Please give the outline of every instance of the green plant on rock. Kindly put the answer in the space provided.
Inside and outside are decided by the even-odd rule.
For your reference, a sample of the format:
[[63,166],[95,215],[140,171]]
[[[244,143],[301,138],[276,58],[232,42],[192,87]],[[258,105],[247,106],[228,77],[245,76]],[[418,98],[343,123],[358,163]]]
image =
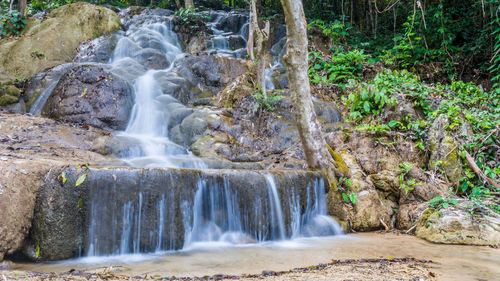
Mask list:
[[200,22],[207,18],[207,16],[199,12],[198,12],[196,8],[181,8],[175,12],[174,16],[180,19],[181,23],[187,27],[189,32],[192,34],[196,34],[198,31],[200,27]]
[[326,84],[330,83],[339,84],[344,83],[350,79],[358,77],[363,67],[363,63],[367,63],[368,55],[364,54],[363,50],[353,49],[349,51],[345,51],[340,47],[332,50],[333,54],[323,57],[321,53],[317,51],[311,51],[309,54],[310,67],[309,72],[310,81],[315,84],[323,83]]
[[349,25],[338,20],[332,22],[319,19],[313,19],[308,24],[308,29],[315,27],[320,28],[324,34],[332,39],[334,43],[339,43],[346,40],[349,35],[349,29],[350,29]]
[[19,35],[22,30],[23,30],[25,25],[26,25],[26,17],[16,10],[12,10],[12,11],[0,15],[0,38],[5,37],[11,35]]
[[399,164],[400,168],[396,171],[400,172],[399,179],[400,185],[400,189],[404,190],[406,194],[412,190],[413,190],[418,186],[424,184],[421,182],[417,182],[416,179],[412,178],[410,179],[406,179],[406,177],[409,172],[412,168],[414,164],[407,162],[403,162]]
[[[352,203],[354,205],[356,205],[358,201],[358,196],[356,193],[345,190],[341,195],[344,200],[344,201]],[[352,183],[350,180],[350,179],[344,177],[340,177],[338,186],[347,185],[347,189],[352,189]]]
[[436,210],[441,209],[446,209],[450,207],[451,205],[455,205],[457,204],[457,200],[453,198],[443,198],[440,196],[432,198],[428,203],[428,206],[431,208]]
[[252,96],[258,101],[255,105],[254,112],[258,111],[260,109],[268,110],[269,111],[273,111],[275,106],[283,97],[281,94],[285,91],[284,90],[280,90],[274,91],[271,93],[267,93],[263,92],[261,88],[257,85],[256,84],[257,87],[260,91]]
[[381,113],[383,108],[387,105],[392,105],[396,103],[396,99],[392,96],[395,92],[393,88],[389,86],[384,78],[378,75],[374,78],[373,83],[363,83],[355,85],[355,91],[350,93],[345,101],[347,107],[350,107],[350,119],[355,120],[361,119],[369,114],[377,115]]

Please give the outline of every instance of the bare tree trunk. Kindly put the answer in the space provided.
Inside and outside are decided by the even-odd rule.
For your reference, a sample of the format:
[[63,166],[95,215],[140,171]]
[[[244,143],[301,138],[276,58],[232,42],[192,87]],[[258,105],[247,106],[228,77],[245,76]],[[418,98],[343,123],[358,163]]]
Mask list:
[[180,0],[175,0],[176,5],[178,9],[181,9],[182,7]]
[[11,12],[13,8],[13,4],[14,0],[10,0],[9,8],[9,12]]
[[26,14],[26,10],[27,0],[18,0],[18,5],[17,9],[21,14],[25,16]]
[[185,9],[194,8],[194,5],[193,0],[185,0],[185,8],[187,8]]
[[328,150],[327,145],[323,137],[320,126],[314,108],[310,92],[310,87],[308,73],[308,48],[307,25],[301,0],[281,0],[283,7],[287,29],[287,46],[284,60],[288,73],[289,87],[291,92],[296,120],[299,134],[305,154],[306,160],[310,169],[322,171],[328,181],[329,185],[331,189],[337,190],[337,184],[334,171],[335,169],[333,159]]
[[[255,44],[257,51],[257,55],[255,59],[257,60],[257,83],[261,90],[264,95],[266,94],[265,75],[265,70],[267,63],[266,57],[267,45],[268,40],[270,31],[270,26],[269,21],[265,21],[265,28],[263,29],[260,28],[258,22],[258,17],[256,5],[256,0],[250,0],[250,25],[249,29],[252,29],[252,42],[247,43],[247,48],[251,53],[250,57],[253,61],[253,43],[255,35]],[[249,44],[252,43],[252,45]]]
[[258,63],[257,68],[257,82],[261,89],[264,95],[266,94],[265,71],[267,64],[267,58],[266,56],[267,46],[270,30],[270,25],[269,21],[265,21],[265,28],[258,33],[257,59]]
[[254,23],[254,18],[253,14],[257,11],[254,11],[255,5],[253,2],[253,0],[249,0],[250,11],[249,18],[249,22],[247,46],[247,52],[250,60],[255,60],[254,51],[253,53],[254,37],[254,25],[256,25],[257,24],[256,19]]

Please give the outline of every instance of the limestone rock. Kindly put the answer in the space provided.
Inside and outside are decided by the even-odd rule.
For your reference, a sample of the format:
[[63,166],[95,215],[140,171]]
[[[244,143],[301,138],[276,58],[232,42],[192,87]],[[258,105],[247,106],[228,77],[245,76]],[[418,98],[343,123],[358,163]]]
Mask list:
[[481,245],[490,245],[492,246],[500,244],[500,216],[492,211],[484,207],[477,207],[471,211],[481,213],[476,215],[470,213],[470,206],[472,202],[465,200],[460,200],[458,204],[445,209],[441,209],[437,212],[431,209],[425,211],[418,221],[416,229],[416,236],[435,243],[454,244]]
[[[117,30],[121,28],[121,23],[117,14],[106,8],[82,2],[79,2],[63,6],[50,12],[46,19],[29,18],[21,38],[0,40],[0,82],[21,77],[30,77],[36,73],[63,63],[71,62],[76,53],[77,47],[83,42]],[[32,55],[36,51],[39,55]]]
[[22,247],[24,239],[27,235],[31,225],[35,203],[36,194],[40,187],[41,180],[48,169],[47,165],[42,162],[20,160],[17,164],[10,160],[0,161],[0,262],[4,255],[14,253]]
[[133,104],[132,92],[129,84],[123,80],[100,67],[95,65],[76,66],[63,76],[55,88],[51,96],[47,101],[43,109],[42,114],[51,118],[63,121],[94,126],[100,128],[114,129],[118,130],[127,128],[126,127]]
[[429,130],[430,153],[429,166],[430,169],[437,169],[442,168],[444,171],[449,182],[454,186],[458,185],[459,181],[462,176],[462,169],[458,152],[458,147],[452,135],[447,132],[448,120],[443,115],[439,115],[434,121]]

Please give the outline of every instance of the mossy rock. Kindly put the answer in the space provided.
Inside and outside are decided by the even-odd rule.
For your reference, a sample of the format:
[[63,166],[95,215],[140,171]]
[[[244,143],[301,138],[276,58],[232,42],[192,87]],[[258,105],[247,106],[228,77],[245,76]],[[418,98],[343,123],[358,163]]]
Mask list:
[[15,103],[19,100],[19,98],[14,96],[8,95],[5,94],[5,95],[0,96],[0,106],[2,106]]
[[[76,53],[76,48],[83,42],[117,30],[121,29],[120,19],[116,13],[106,8],[82,2],[63,6],[50,12],[47,19],[43,20],[32,17],[28,19],[26,27],[18,38],[7,38],[0,40],[0,82],[11,80],[21,77],[29,77],[45,69],[67,62],[71,62]],[[38,51],[44,57],[32,56],[33,49]]]
[[3,91],[4,93],[4,94],[19,98],[18,97],[20,96],[20,92],[18,88],[12,85],[10,85]]
[[12,85],[8,85],[6,86],[2,86],[2,88],[0,88],[0,106],[3,106],[15,103],[19,101],[20,93],[19,89],[16,87]]
[[452,244],[481,245],[496,246],[500,244],[500,233],[498,230],[500,226],[500,216],[487,208],[483,207],[481,214],[471,214],[469,207],[472,203],[466,200],[459,200],[459,204],[440,210],[428,209],[422,213],[417,223],[416,230],[416,235],[421,238],[435,243]]

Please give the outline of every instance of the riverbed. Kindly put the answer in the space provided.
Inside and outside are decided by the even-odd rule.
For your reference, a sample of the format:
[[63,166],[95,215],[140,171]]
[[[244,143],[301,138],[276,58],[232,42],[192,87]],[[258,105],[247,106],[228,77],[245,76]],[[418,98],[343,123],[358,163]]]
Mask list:
[[84,258],[48,263],[15,263],[12,270],[62,273],[73,269],[88,272],[101,272],[112,267],[116,274],[128,276],[212,276],[218,274],[236,275],[247,274],[259,274],[265,271],[284,271],[300,267],[306,267],[336,260],[382,258],[398,258],[409,257],[433,261],[426,265],[437,276],[438,280],[500,280],[500,249],[487,247],[433,244],[413,236],[401,234],[372,232],[320,238],[303,238],[286,241],[241,245],[237,246],[223,243],[202,243],[181,251],[150,254]]

